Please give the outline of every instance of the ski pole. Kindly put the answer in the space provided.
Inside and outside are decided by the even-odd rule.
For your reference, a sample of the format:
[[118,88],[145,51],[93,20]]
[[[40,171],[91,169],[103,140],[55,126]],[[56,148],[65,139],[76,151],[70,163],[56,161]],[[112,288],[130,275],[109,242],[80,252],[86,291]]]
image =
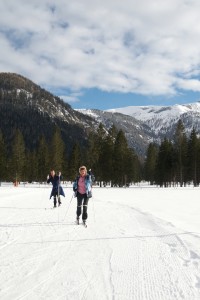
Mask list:
[[71,204],[73,198],[74,196],[74,192],[71,198],[70,202],[67,208],[65,215],[63,219],[63,223],[66,217]]
[[94,222],[95,224],[96,220],[95,215],[94,203],[94,199],[92,199],[93,212]]
[[[60,190],[60,176],[59,174],[58,177],[59,178],[58,181],[58,200],[59,202]],[[58,173],[60,174],[60,172]]]
[[[58,190],[57,197],[58,207],[60,204],[60,172],[58,172]],[[58,224],[59,222],[59,213],[57,214],[58,218]]]

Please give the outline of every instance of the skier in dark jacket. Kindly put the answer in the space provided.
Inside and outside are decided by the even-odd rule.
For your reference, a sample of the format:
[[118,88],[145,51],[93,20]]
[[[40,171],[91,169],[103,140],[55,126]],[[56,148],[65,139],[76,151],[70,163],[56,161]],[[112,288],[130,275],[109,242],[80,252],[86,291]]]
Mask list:
[[47,183],[49,183],[51,182],[53,186],[52,189],[50,196],[50,200],[53,195],[54,199],[54,207],[56,207],[57,205],[57,199],[58,201],[58,206],[60,206],[61,204],[60,195],[64,196],[65,198],[65,194],[63,189],[61,185],[60,184],[61,178],[62,180],[61,173],[60,171],[58,174],[59,175],[56,175],[54,170],[51,170],[49,175],[47,177]]
[[[77,209],[76,213],[77,217],[77,224],[79,224],[79,219],[82,212],[82,216],[83,224],[87,225],[86,224],[86,221],[88,217],[87,209],[88,205],[89,198],[93,197],[92,196],[92,186],[91,169],[87,174],[87,170],[85,166],[81,166],[79,169],[79,171],[80,175],[76,178],[73,184],[73,191],[74,191],[77,198]],[[83,208],[83,214],[82,211],[82,206]],[[94,175],[93,178],[94,180]]]

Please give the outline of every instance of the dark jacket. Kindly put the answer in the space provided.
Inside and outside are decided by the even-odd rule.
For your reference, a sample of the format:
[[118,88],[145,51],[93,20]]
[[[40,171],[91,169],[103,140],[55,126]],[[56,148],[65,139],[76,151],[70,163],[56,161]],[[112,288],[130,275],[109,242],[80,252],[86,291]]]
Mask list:
[[63,196],[64,198],[65,196],[65,194],[63,189],[61,185],[60,184],[61,179],[62,181],[62,176],[55,175],[53,178],[50,174],[49,180],[48,178],[47,183],[50,183],[51,182],[53,186],[52,189],[50,196],[50,200],[52,196],[57,195],[58,195],[58,194]]

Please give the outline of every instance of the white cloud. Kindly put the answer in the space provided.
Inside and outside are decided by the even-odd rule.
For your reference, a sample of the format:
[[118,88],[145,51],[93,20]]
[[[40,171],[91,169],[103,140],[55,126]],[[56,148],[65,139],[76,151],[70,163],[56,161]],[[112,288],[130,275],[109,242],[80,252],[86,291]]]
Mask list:
[[[16,72],[26,76],[39,84],[44,84],[50,86],[78,90],[84,88],[97,88],[107,91],[134,92],[146,95],[172,95],[176,93],[176,89],[181,88],[186,90],[199,91],[199,79],[192,76],[198,76],[200,71],[200,25],[199,20],[200,2],[196,0],[156,0],[150,1],[142,0],[138,1],[134,0],[121,1],[117,0],[101,1],[84,0],[68,1],[61,0],[53,1],[48,0],[44,1],[35,0],[31,2],[23,0],[16,1],[0,1],[0,71]],[[79,98],[72,96],[71,101]]]
[[177,80],[177,86],[182,89],[187,90],[191,90],[196,92],[200,92],[200,81],[195,79],[181,79]]
[[79,97],[82,96],[83,93],[79,92],[73,92],[71,93],[67,94],[69,95],[59,95],[59,97],[68,103],[80,102],[79,101]]

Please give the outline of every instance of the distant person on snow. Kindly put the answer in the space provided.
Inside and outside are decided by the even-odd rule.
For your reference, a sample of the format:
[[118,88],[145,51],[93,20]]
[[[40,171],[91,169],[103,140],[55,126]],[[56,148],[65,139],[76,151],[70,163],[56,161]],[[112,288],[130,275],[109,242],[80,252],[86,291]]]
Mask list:
[[81,166],[79,169],[79,174],[76,178],[73,184],[73,190],[75,193],[76,198],[77,196],[77,207],[76,216],[77,224],[79,224],[79,220],[81,213],[82,215],[82,220],[84,225],[86,225],[86,221],[88,217],[88,215],[87,211],[89,198],[93,197],[92,196],[92,180],[94,180],[94,176],[91,172],[91,169],[87,174],[87,170],[85,166]]
[[53,195],[54,199],[54,209],[57,205],[57,199],[58,201],[58,206],[62,205],[61,204],[60,195],[64,196],[65,198],[65,194],[63,189],[60,183],[60,182],[62,179],[61,172],[58,173],[58,175],[56,175],[54,170],[51,170],[49,175],[47,177],[47,183],[49,183],[51,182],[53,186],[52,189],[50,196],[50,200]]

